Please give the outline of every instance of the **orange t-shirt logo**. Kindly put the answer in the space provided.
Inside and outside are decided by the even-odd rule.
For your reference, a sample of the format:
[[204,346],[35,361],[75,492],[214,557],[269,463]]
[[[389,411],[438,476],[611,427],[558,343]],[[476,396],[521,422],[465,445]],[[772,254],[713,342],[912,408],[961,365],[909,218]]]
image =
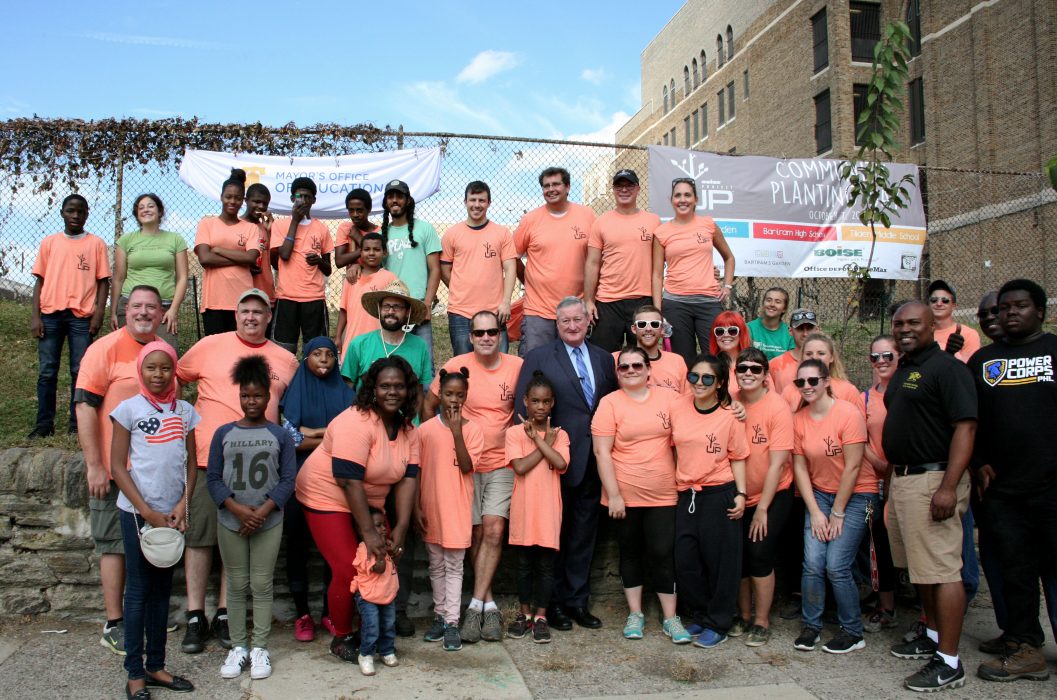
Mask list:
[[708,242],[708,238],[705,234],[698,232],[696,235],[697,243],[704,244]]
[[653,236],[648,229],[649,228],[639,226],[638,229],[640,232],[640,241],[648,242],[653,240]]
[[571,229],[573,232],[573,240],[580,240],[584,239],[588,237],[586,233],[578,226],[572,226]]
[[322,239],[318,236],[313,236],[311,244],[311,249],[318,254],[320,254],[322,250]]
[[500,401],[512,401],[515,397],[513,392],[511,392],[508,384],[504,382],[500,384]]
[[826,437],[824,441],[827,447],[826,452],[826,456],[832,457],[843,453],[841,445],[831,437]]
[[762,427],[758,424],[753,424],[753,433],[752,442],[754,444],[767,444],[767,438],[763,431]]
[[672,426],[669,414],[663,411],[660,411],[656,414],[661,420],[662,427],[666,430],[670,430]]
[[245,247],[247,240],[246,234],[244,232],[240,232],[238,236],[237,243],[240,247]]
[[483,243],[485,251],[484,255],[485,259],[497,257],[497,252],[491,244],[487,242]]
[[721,446],[714,434],[707,434],[706,437],[708,441],[705,449],[706,453],[713,454],[719,454],[721,451]]
[[83,271],[90,271],[90,267],[87,260],[87,256],[84,254],[78,254],[77,257],[78,261],[77,265],[77,269]]

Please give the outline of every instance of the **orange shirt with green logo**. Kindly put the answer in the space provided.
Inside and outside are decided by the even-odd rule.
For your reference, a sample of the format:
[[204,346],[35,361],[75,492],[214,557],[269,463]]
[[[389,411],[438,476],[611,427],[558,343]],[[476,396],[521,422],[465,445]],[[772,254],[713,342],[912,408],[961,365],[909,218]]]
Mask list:
[[482,229],[474,229],[462,221],[447,230],[442,237],[441,264],[451,264],[448,311],[469,318],[482,309],[496,311],[502,301],[503,281],[503,262],[518,258],[512,235],[507,227],[488,221]]
[[[327,278],[318,266],[308,264],[306,259],[309,254],[326,255],[333,251],[334,243],[328,228],[320,219],[301,220],[298,226],[291,254],[288,260],[279,259],[278,273],[278,283],[276,289],[277,298],[298,302],[317,301],[325,298]],[[271,248],[280,248],[289,233],[291,218],[280,218],[273,221],[271,228]]]
[[[676,393],[665,389],[651,389],[646,399],[640,402],[633,399],[623,390],[614,391],[601,399],[591,424],[592,436],[613,436],[614,441],[611,454],[619,489],[627,507],[673,506],[677,501],[674,456],[672,450],[672,413],[679,397]],[[603,489],[601,505],[608,506],[608,497]]]
[[672,426],[673,441],[677,456],[676,482],[678,491],[723,485],[734,480],[730,461],[748,458],[749,448],[742,424],[736,420],[729,408],[719,407],[709,413],[700,413],[694,405],[692,396],[680,396],[673,409]]
[[[562,515],[561,472],[552,468],[544,458],[525,475],[515,475],[513,491],[510,508],[509,544],[524,546],[539,546],[557,550],[559,546]],[[508,463],[531,454],[538,448],[525,432],[523,425],[519,424],[507,429],[505,435],[505,453]],[[558,429],[553,448],[568,464],[570,457],[570,439],[564,430]]]
[[[806,458],[812,486],[825,493],[836,494],[845,469],[844,446],[867,442],[867,432],[865,418],[856,407],[846,401],[837,399],[824,419],[816,419],[809,414],[809,406],[794,413],[794,455],[802,455]],[[877,480],[874,471],[864,458],[858,473],[853,493],[878,493]]]
[[652,296],[652,243],[655,230],[661,225],[659,216],[643,209],[627,216],[612,209],[597,218],[591,228],[587,246],[601,251],[600,271],[595,297],[599,302],[611,302],[626,299]]
[[566,296],[583,296],[583,275],[590,230],[595,220],[595,214],[590,208],[570,202],[565,213],[559,217],[551,213],[543,206],[526,213],[522,218],[514,234],[514,242],[517,254],[525,256],[525,314],[555,320],[557,303]]
[[707,216],[697,216],[690,224],[679,224],[672,220],[656,228],[655,237],[664,249],[664,257],[667,267],[664,290],[674,295],[703,295],[718,297],[720,293],[720,285],[714,276],[713,241],[718,228],[712,218]]
[[111,277],[106,244],[100,238],[88,232],[71,237],[61,232],[47,236],[42,242],[31,273],[42,280],[39,302],[42,315],[69,309],[78,318],[88,318],[95,310],[97,281]]
[[[774,391],[768,391],[752,405],[739,398],[746,410],[746,419],[743,426],[749,446],[749,455],[746,462],[746,479],[747,507],[756,506],[759,502],[770,465],[770,451],[792,451],[794,439],[793,432],[793,413],[784,400]],[[782,466],[776,491],[781,491],[790,487],[794,479],[790,455]]]
[[[231,265],[222,267],[203,268],[202,295],[199,310],[235,310],[240,295],[253,286],[252,274],[249,267],[241,265]],[[244,251],[256,248],[260,234],[260,228],[256,223],[242,220],[234,224],[228,224],[215,217],[205,217],[200,222],[196,231],[194,247],[205,244],[211,247]]]

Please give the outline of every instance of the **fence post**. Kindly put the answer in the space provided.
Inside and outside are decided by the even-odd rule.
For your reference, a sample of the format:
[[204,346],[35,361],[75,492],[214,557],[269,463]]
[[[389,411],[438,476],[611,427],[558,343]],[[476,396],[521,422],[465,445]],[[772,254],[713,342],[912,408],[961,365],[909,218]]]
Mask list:
[[404,143],[404,128],[402,124],[398,126],[397,139],[397,150],[402,150]]
[[123,173],[124,169],[123,160],[123,152],[119,152],[116,164],[116,174],[115,178],[116,184],[116,200],[114,208],[115,215],[114,238],[115,245],[123,233]]

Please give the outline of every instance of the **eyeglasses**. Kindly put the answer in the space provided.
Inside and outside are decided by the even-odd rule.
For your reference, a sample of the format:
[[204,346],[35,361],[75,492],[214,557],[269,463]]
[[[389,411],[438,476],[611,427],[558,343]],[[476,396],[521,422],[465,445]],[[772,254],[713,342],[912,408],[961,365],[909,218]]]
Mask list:
[[816,314],[812,311],[804,311],[793,313],[790,318],[791,325],[795,326],[802,321],[808,321],[813,325],[817,325],[817,319]]
[[989,316],[998,316],[999,312],[999,306],[993,306],[988,308],[978,311],[977,315],[979,319],[983,319]]
[[953,300],[951,298],[934,296],[929,298],[929,304],[947,304],[952,303]]
[[401,303],[384,303],[379,306],[383,312],[388,311],[401,311],[409,308],[409,306],[405,304]]
[[805,384],[814,387],[818,386],[821,380],[821,377],[815,376],[814,377],[802,378],[797,378],[793,380],[793,384],[798,388],[804,388]]
[[689,384],[694,385],[699,383],[707,387],[712,386],[716,381],[716,376],[711,374],[701,374],[694,372],[688,372],[686,378]]
[[636,329],[643,330],[647,328],[658,329],[662,326],[662,321],[656,320],[636,320],[633,324]]
[[489,328],[487,329],[475,329],[471,331],[472,336],[476,338],[480,338],[486,335],[490,337],[498,336],[500,332],[500,328]]
[[626,372],[629,370],[633,370],[637,372],[642,371],[645,367],[645,363],[641,362],[633,362],[631,363],[621,363],[617,365],[617,370],[621,372]]
[[713,329],[714,335],[717,337],[723,337],[724,335],[728,335],[732,337],[737,337],[740,333],[740,329],[736,326],[730,326],[728,327],[717,327]]
[[751,373],[755,375],[763,375],[764,368],[760,365],[752,364],[754,365],[746,364],[738,364],[735,368],[736,374],[742,374]]
[[878,353],[870,353],[869,357],[871,363],[875,364],[883,359],[884,361],[889,362],[893,361],[895,357],[895,353],[891,351],[886,351]]

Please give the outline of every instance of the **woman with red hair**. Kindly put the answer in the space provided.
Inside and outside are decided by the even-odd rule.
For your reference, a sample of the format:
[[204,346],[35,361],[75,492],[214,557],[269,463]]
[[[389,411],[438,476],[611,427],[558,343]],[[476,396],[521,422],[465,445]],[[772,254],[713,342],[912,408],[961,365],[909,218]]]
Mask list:
[[735,365],[738,354],[743,350],[752,346],[752,341],[746,322],[739,313],[732,311],[723,311],[715,317],[709,341],[710,353],[716,356],[725,358],[729,374],[729,387],[737,387],[735,372]]

